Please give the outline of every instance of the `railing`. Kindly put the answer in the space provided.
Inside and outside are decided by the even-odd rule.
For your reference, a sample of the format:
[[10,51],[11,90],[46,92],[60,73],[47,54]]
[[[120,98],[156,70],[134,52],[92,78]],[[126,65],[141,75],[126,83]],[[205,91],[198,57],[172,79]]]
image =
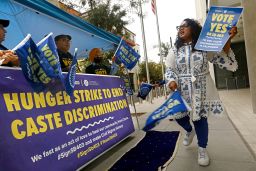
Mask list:
[[247,86],[247,82],[245,81],[247,81],[245,76],[244,75],[242,76],[229,77],[225,78],[226,89],[228,90],[234,88],[236,89],[241,88],[246,88]]
[[[162,87],[155,87],[155,88],[151,90],[153,99],[152,100],[156,98],[163,97],[164,95],[164,88]],[[138,103],[142,103],[143,100],[141,98],[137,97],[138,92],[135,92],[133,96],[134,97],[128,96],[127,99],[129,104],[131,104],[131,98],[133,98],[134,102],[135,103],[140,102]],[[145,100],[148,101],[149,101],[149,96],[147,96]]]

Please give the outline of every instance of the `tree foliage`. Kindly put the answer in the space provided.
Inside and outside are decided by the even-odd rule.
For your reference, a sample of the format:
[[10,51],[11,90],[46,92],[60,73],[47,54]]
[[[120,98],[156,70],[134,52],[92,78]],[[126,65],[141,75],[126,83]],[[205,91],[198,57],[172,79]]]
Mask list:
[[[124,27],[129,23],[125,19],[129,18],[128,14],[133,13],[135,13],[140,16],[140,3],[143,4],[148,2],[150,0],[120,0],[116,1],[112,0],[79,0],[81,1],[73,0],[58,0],[65,4],[69,7],[78,10],[79,12],[83,12],[87,15],[85,15],[84,19],[94,25],[105,30],[121,36],[123,36],[127,39],[129,39],[129,36],[127,32],[125,34],[123,31],[123,27]],[[114,51],[110,51],[106,53],[105,58],[107,64],[111,59],[113,57]],[[153,76],[151,76],[153,80],[157,80],[161,79],[162,76],[159,77],[159,79]],[[81,66],[85,64],[87,63],[85,61],[81,61]],[[156,63],[151,65],[155,67]],[[161,67],[158,68],[160,68],[159,72],[161,73]],[[81,71],[85,68],[81,67]],[[156,73],[158,72],[154,72],[154,76]]]
[[108,0],[79,0],[81,1],[75,0],[58,0],[61,2],[65,4],[69,7],[77,10],[80,12],[85,11],[92,10],[98,5],[96,4],[101,4],[103,2],[110,1]]
[[127,25],[129,23],[123,19],[127,14],[128,13],[120,8],[122,7],[116,4],[115,3],[112,7],[109,0],[109,2],[97,5],[93,10],[88,11],[87,15],[86,20],[96,26],[105,30],[112,32],[112,33],[122,35],[122,33],[123,27]]
[[90,9],[93,10],[96,6],[97,3],[99,3],[95,1],[97,0],[82,0],[80,1],[83,6],[87,6],[85,5],[88,4]]
[[124,19],[127,18],[127,14],[128,10],[122,7],[123,2],[128,0],[123,0],[113,3],[113,0],[83,0],[79,1],[71,0],[59,0],[68,6],[69,7],[77,10],[81,12],[84,11],[85,14],[83,18],[90,23],[96,26],[105,30],[121,36],[123,36],[122,30],[128,23],[129,22]]
[[[139,17],[141,15],[140,8],[140,3],[143,4],[147,3],[149,0],[125,0],[129,2],[129,5],[131,12],[136,13]],[[144,17],[144,14],[143,15]]]
[[[154,83],[159,81],[162,80],[163,76],[162,75],[162,68],[161,64],[160,64],[153,62],[148,62],[149,73],[150,77],[150,83]],[[147,78],[146,71],[146,64],[144,60],[143,62],[139,64],[140,71],[139,72],[139,76],[140,80],[142,80],[146,78]]]
[[168,43],[162,43],[161,46],[162,50],[161,50],[163,58],[164,57],[166,57],[168,55],[169,51],[171,48],[171,47],[170,43],[166,42]]

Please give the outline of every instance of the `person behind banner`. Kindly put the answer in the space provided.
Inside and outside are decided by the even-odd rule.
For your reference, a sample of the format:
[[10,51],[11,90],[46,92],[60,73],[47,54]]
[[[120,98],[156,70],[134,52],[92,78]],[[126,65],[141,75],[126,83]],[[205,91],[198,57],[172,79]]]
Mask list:
[[19,63],[18,56],[14,54],[14,52],[10,50],[3,45],[2,44],[5,39],[5,36],[7,32],[5,28],[9,26],[10,21],[8,20],[0,19],[0,65],[4,66],[8,66],[12,67],[15,66],[19,66]]
[[62,72],[68,72],[72,62],[73,57],[69,51],[70,47],[70,45],[72,37],[70,35],[66,35],[60,34],[62,35],[59,35],[54,38],[56,46],[57,46],[57,50],[59,57],[60,65],[61,63]]
[[[198,144],[198,165],[205,166],[209,165],[210,161],[206,148],[208,141],[208,125],[207,118],[209,114],[220,115],[225,111],[220,100],[216,89],[210,75],[208,61],[218,65],[220,68],[229,70],[233,72],[237,70],[238,66],[233,52],[230,48],[231,40],[237,33],[237,28],[233,26],[229,32],[230,36],[228,41],[221,52],[213,52],[199,51],[194,48],[202,28],[198,21],[186,18],[177,29],[178,31],[175,45],[169,52],[166,62],[167,69],[165,75],[167,86],[173,91],[177,89],[180,90],[182,95],[186,101],[193,109],[191,112],[185,112],[175,115],[175,118],[177,122],[186,132],[182,145],[189,146],[193,140],[194,135],[197,134]],[[194,128],[190,125],[190,118],[193,122]]]
[[103,62],[103,55],[101,50],[99,49],[101,48],[94,48],[90,51],[89,56],[89,60],[91,63],[90,65],[86,67],[86,73],[91,74],[108,75],[110,74],[110,69],[111,71],[110,67],[106,66]]

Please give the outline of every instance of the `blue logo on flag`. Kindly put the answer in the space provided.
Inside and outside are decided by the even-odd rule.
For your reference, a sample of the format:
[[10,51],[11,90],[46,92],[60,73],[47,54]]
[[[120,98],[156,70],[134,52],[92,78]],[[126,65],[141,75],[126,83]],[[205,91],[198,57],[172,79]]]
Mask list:
[[69,71],[66,77],[65,85],[67,94],[71,96],[73,95],[73,91],[75,86],[75,78],[76,72],[77,56],[77,49],[76,47],[72,61],[72,63]]

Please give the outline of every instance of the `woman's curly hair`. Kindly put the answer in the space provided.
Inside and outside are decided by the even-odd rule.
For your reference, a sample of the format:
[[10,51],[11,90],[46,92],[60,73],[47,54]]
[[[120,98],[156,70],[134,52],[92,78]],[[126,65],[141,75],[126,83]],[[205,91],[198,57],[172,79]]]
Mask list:
[[[202,29],[202,27],[198,21],[193,19],[187,18],[183,20],[183,22],[184,20],[191,29],[192,35],[192,51],[195,51],[194,47],[199,37],[200,33]],[[180,38],[178,34],[177,35],[176,40],[174,45],[176,46],[177,50],[184,45],[184,43],[182,39]]]

